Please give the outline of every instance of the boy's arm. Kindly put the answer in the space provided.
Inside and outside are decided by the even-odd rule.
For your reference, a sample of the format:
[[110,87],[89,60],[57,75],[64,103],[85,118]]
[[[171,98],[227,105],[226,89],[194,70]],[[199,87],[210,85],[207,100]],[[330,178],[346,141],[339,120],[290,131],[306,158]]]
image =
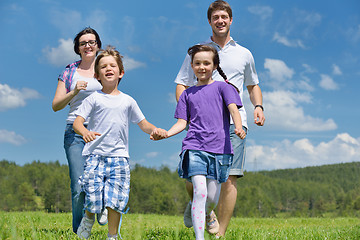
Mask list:
[[232,103],[228,105],[228,107],[229,111],[234,123],[235,127],[235,131],[236,135],[237,135],[242,139],[244,139],[246,135],[245,131],[242,128],[242,122],[240,114],[236,104],[234,103]]
[[79,116],[77,116],[73,124],[73,128],[74,130],[77,134],[81,135],[86,143],[90,142],[96,139],[96,136],[100,136],[101,134],[96,132],[92,132],[85,128],[84,124],[85,120],[83,117]]
[[138,123],[138,125],[143,132],[150,134],[150,139],[153,140],[159,140],[167,137],[166,135],[166,131],[162,129],[158,128],[156,128],[153,124],[149,123],[146,119],[144,119]]
[[144,119],[138,123],[138,125],[142,131],[148,134],[151,134],[156,128],[153,124],[149,123],[146,119]]

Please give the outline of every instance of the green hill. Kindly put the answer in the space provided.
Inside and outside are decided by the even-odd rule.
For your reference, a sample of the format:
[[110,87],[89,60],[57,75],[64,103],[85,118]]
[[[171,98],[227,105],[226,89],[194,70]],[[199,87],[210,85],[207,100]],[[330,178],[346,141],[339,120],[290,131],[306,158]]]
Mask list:
[[[291,169],[254,172],[246,172],[244,177],[238,180],[238,198],[234,212],[234,216],[245,217],[274,217],[278,216],[289,217],[301,216],[305,217],[334,216],[359,216],[360,204],[360,162]],[[67,165],[61,165],[57,162],[45,163],[38,161],[23,166],[19,166],[12,162],[4,160],[0,162],[0,211],[21,211],[44,210],[50,212],[69,212],[71,208],[68,169]],[[136,165],[131,172],[131,188],[129,205],[131,213],[151,213],[171,215],[182,215],[188,199],[185,189],[184,180],[179,178],[176,172],[172,172],[166,167],[159,169],[146,168]]]

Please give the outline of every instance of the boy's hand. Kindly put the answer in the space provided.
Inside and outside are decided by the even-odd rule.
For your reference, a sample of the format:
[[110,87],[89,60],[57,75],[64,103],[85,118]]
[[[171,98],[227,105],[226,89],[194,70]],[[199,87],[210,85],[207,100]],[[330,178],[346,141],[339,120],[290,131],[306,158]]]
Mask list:
[[160,140],[168,137],[167,131],[163,129],[159,128],[155,128],[151,134],[150,135],[150,139],[153,140]]
[[85,141],[87,143],[92,141],[96,139],[96,136],[101,136],[101,134],[96,132],[88,131],[83,135],[84,142]]
[[242,139],[243,139],[246,137],[246,133],[243,129],[237,130],[239,129],[235,129],[235,134]]

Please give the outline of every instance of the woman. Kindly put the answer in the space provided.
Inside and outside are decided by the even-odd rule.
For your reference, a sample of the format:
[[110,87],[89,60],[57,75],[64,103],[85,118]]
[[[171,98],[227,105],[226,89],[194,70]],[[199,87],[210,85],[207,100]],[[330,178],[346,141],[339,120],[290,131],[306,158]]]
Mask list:
[[[52,107],[55,112],[65,108],[68,104],[70,108],[66,122],[67,123],[64,138],[64,146],[68,163],[71,182],[72,205],[73,223],[73,230],[76,234],[79,225],[83,216],[84,198],[84,193],[82,193],[78,182],[79,177],[83,174],[84,168],[84,160],[82,156],[82,151],[85,143],[81,136],[75,133],[72,126],[76,117],[74,113],[76,109],[80,106],[83,100],[93,92],[102,89],[101,85],[94,77],[94,65],[96,56],[98,51],[101,47],[101,41],[97,32],[93,29],[89,27],[79,32],[74,39],[74,50],[76,54],[80,55],[81,60],[72,63],[68,65],[58,78],[58,83],[55,95],[52,103]],[[102,225],[106,224],[107,220],[106,212],[102,212],[104,213],[97,216],[98,222]],[[85,125],[88,121],[87,118]]]

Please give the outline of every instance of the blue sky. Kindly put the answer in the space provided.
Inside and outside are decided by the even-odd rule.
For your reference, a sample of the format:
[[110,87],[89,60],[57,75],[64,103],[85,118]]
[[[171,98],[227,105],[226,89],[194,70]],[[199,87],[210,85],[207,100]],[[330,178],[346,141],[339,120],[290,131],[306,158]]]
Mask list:
[[[157,126],[168,129],[176,121],[173,117],[175,106],[175,78],[189,47],[208,38],[212,33],[206,17],[206,11],[211,1],[81,1],[26,0],[18,1],[3,0],[0,4],[0,50],[2,54],[0,61],[0,160],[5,159],[21,165],[38,159],[43,162],[56,161],[67,164],[63,147],[63,135],[68,108],[55,113],[50,108],[57,84],[57,77],[67,63],[78,59],[72,49],[72,41],[76,33],[88,25],[95,28],[100,35],[104,46],[112,44],[125,56],[125,75],[119,87],[124,92],[134,97],[148,120]],[[284,1],[250,1],[228,0],[233,9],[233,22],[230,36],[253,53],[263,95],[266,120],[265,126],[259,128],[252,123],[252,109],[246,93],[244,102],[248,113],[249,130],[247,140],[246,170],[251,171],[301,167],[346,162],[360,161],[360,129],[357,122],[360,117],[359,102],[360,74],[360,2],[356,0],[334,1]],[[146,134],[135,125],[130,128],[130,149],[131,163],[151,167],[166,165],[175,170],[184,133],[163,141],[151,142]]]

